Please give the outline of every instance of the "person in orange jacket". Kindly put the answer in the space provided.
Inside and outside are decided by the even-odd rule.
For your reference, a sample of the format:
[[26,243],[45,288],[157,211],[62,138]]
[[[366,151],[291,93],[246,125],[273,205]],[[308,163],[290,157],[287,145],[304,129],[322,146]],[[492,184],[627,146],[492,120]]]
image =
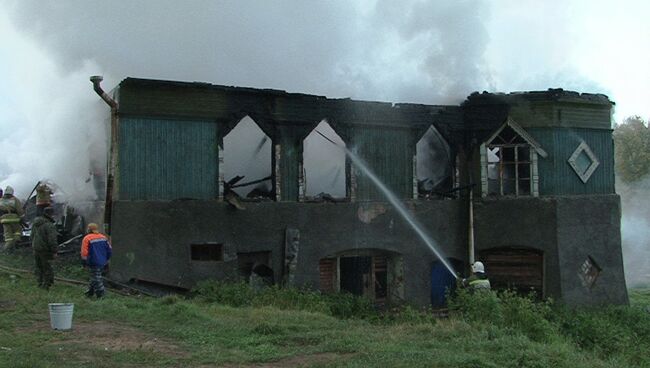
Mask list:
[[98,229],[98,225],[94,223],[90,223],[87,227],[87,235],[82,239],[81,255],[84,265],[88,267],[90,271],[90,280],[88,289],[85,293],[86,296],[91,297],[94,295],[99,299],[105,295],[105,288],[103,283],[102,272],[106,265],[108,264],[112,254],[112,248],[108,240],[104,235],[99,233]]

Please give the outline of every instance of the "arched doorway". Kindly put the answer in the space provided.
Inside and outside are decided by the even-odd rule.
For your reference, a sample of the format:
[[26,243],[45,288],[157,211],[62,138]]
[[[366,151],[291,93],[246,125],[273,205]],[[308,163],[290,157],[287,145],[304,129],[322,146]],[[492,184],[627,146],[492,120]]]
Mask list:
[[521,294],[528,294],[532,292],[536,294],[538,298],[544,297],[544,256],[542,251],[530,248],[516,247],[501,247],[479,251],[480,259],[485,265],[487,274],[490,280],[493,289],[502,290],[509,289]]

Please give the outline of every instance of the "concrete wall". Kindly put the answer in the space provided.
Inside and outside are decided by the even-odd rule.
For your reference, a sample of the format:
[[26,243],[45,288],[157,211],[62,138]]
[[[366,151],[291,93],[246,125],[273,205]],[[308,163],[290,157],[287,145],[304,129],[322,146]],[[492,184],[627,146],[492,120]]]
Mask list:
[[[175,286],[190,287],[200,280],[208,278],[237,278],[237,252],[271,251],[272,265],[278,280],[281,275],[286,227],[297,228],[300,232],[300,246],[295,280],[298,285],[319,286],[319,259],[342,252],[357,249],[374,249],[391,251],[402,255],[404,264],[404,295],[406,300],[419,304],[429,304],[431,263],[437,258],[389,205],[381,202],[347,203],[245,203],[246,209],[242,211],[234,210],[226,203],[215,201],[119,201],[115,203],[112,241],[115,255],[111,270],[112,274],[122,280],[139,279]],[[458,201],[424,201],[407,203],[410,209],[447,256],[462,259],[466,259],[466,226],[465,203]],[[216,242],[225,244],[224,262],[202,262],[190,261],[190,243]]]
[[[237,252],[270,251],[277,281],[282,277],[285,228],[290,227],[300,230],[300,243],[295,280],[298,286],[319,287],[319,259],[357,249],[374,249],[398,253],[403,257],[404,277],[404,297],[409,302],[422,305],[429,304],[431,263],[437,258],[388,204],[380,202],[338,203],[281,203],[269,202],[245,203],[246,209],[239,212],[221,201],[117,201],[114,208],[113,241],[115,257],[112,264],[112,274],[123,280],[136,279],[189,288],[202,279],[237,279]],[[484,200],[475,202],[475,230],[477,255],[481,250],[499,247],[526,247],[544,251],[544,294],[574,304],[627,303],[621,256],[619,196],[614,195],[579,197],[554,197]],[[407,205],[446,256],[467,260],[467,202],[458,200],[410,201]],[[225,249],[224,262],[198,262],[190,260],[190,243],[223,242]],[[578,275],[579,268],[588,255],[603,269],[593,287],[585,289]]]
[[[620,230],[620,197],[616,195],[599,196],[565,197],[558,199],[557,204],[559,261],[563,300],[572,305],[589,304],[593,305],[614,303],[623,304],[628,302],[628,298],[624,275]],[[584,286],[578,275],[580,267],[585,261],[590,256],[602,270],[595,282],[591,288]]]
[[[475,203],[474,211],[475,215],[475,242],[477,258],[480,251],[492,248],[510,247],[523,248],[530,248],[543,251],[545,263],[544,276],[544,287],[545,295],[557,298],[561,297],[561,284],[559,279],[557,245],[556,222],[556,209],[555,200],[551,198],[516,198],[484,199]],[[491,271],[487,269],[488,276]]]
[[[503,247],[520,247],[537,249],[544,252],[544,277],[545,295],[573,305],[628,304],[628,298],[624,277],[620,233],[620,198],[616,195],[596,195],[508,199],[485,199],[475,204],[475,228],[477,252],[484,249]],[[584,286],[578,274],[581,266],[589,256],[593,258],[602,271],[591,288]]]

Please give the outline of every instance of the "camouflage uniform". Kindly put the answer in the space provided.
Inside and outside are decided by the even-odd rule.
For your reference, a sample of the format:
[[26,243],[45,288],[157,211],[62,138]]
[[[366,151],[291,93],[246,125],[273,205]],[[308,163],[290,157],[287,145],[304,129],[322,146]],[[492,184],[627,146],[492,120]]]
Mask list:
[[53,259],[58,247],[57,236],[57,232],[53,221],[49,216],[45,215],[34,220],[31,234],[32,244],[35,260],[35,273],[37,277],[39,287],[47,289],[53,284],[54,278],[52,267],[50,263]]
[[5,246],[5,250],[10,251],[14,249],[16,244],[22,235],[22,228],[20,222],[20,218],[23,214],[23,209],[20,200],[9,194],[5,194],[0,200],[0,222],[3,226]]

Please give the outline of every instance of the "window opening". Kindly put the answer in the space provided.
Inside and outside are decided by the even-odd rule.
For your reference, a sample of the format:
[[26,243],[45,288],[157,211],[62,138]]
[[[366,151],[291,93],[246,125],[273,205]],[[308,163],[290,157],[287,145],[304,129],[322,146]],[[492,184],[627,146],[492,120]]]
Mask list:
[[213,243],[203,243],[201,244],[191,244],[191,261],[223,261],[223,244]]
[[592,289],[598,277],[602,270],[592,257],[588,256],[579,268],[578,275],[582,283],[585,288]]
[[417,198],[433,198],[454,197],[449,192],[453,187],[452,168],[449,145],[433,126],[430,126],[420,140],[416,143],[416,164],[415,173],[417,180]]
[[306,201],[335,201],[340,200],[346,197],[346,156],[344,151],[327,140],[318,133],[321,133],[339,145],[346,146],[343,140],[324,119],[317,126],[303,141],[303,161],[304,195]]
[[224,196],[232,203],[234,198],[252,200],[269,199],[273,198],[272,187],[271,140],[250,117],[246,116],[224,138]]
[[532,165],[531,154],[532,146],[509,126],[505,126],[501,131],[490,143],[486,145],[487,153],[487,184],[488,194],[493,195],[513,195],[517,196],[530,195],[532,186],[531,179]]

